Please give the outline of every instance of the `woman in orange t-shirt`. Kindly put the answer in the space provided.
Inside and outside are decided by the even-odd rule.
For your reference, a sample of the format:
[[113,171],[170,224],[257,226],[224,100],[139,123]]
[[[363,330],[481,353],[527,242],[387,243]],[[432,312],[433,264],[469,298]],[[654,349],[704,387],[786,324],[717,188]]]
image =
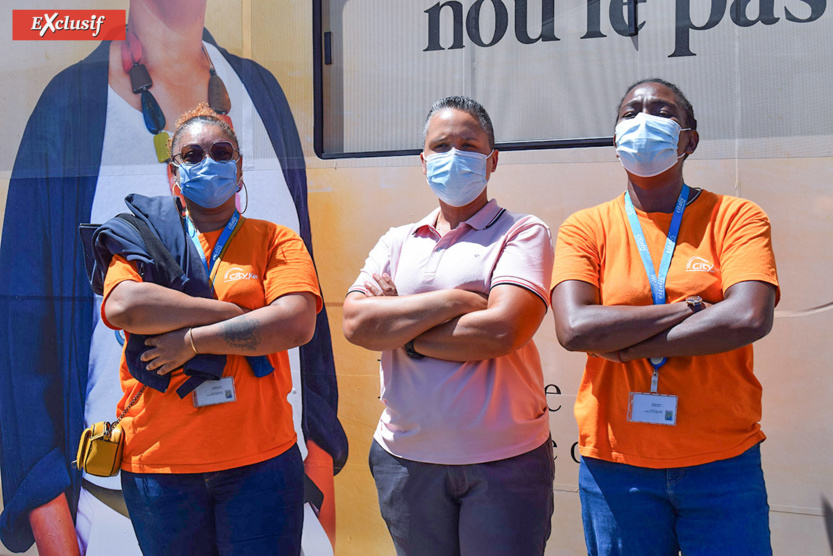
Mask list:
[[[184,219],[176,212],[159,212],[186,244],[193,242],[204,261],[212,297],[197,297],[147,281],[141,275],[145,267],[119,255],[113,256],[105,278],[102,316],[110,327],[124,329],[128,334],[147,335],[146,349],[137,361],[123,355],[120,372],[124,395],[119,405],[126,440],[121,469],[125,499],[143,554],[299,554],[303,519],[304,472],[287,397],[292,385],[286,350],[307,343],[313,335],[316,316],[322,305],[315,269],[300,237],[289,229],[265,221],[243,218],[235,208],[235,194],[242,185],[242,161],[234,131],[204,104],[179,118],[171,146],[174,173],[187,209]],[[193,390],[193,377],[186,376],[182,366],[221,355],[216,380],[207,380]],[[158,377],[170,377],[170,383],[159,388]]]
[[560,228],[556,247],[552,299],[558,341],[569,350],[589,353],[575,407],[581,456],[579,483],[586,542],[589,554],[771,554],[768,509],[760,456],[761,386],[752,372],[752,343],[769,333],[779,293],[768,220],[764,212],[752,202],[686,186],[683,177],[683,161],[696,150],[699,140],[692,105],[675,85],[659,79],[647,79],[630,87],[620,103],[615,132],[616,153],[627,174],[627,192],[610,202],[572,214]]

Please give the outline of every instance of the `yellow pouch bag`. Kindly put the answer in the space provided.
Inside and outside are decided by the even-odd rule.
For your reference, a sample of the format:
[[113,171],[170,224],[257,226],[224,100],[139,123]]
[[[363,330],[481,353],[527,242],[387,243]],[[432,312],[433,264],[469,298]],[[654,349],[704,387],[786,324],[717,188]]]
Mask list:
[[76,461],[74,463],[77,468],[92,475],[103,477],[115,476],[119,473],[125,440],[124,432],[120,424],[121,419],[125,416],[128,410],[134,405],[145,389],[145,384],[134,397],[114,423],[105,422],[97,422],[83,431],[80,439]]
[[122,458],[124,443],[124,435],[120,423],[97,422],[83,431],[79,444],[77,459],[75,463],[77,468],[90,474],[102,477],[109,477],[118,474]]

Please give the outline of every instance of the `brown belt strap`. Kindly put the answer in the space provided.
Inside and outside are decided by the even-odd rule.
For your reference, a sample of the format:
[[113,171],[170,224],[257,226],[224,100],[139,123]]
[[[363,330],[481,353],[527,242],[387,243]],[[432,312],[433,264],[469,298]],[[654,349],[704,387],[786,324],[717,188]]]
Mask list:
[[121,490],[114,490],[99,486],[85,479],[82,479],[82,487],[86,490],[102,503],[111,509],[125,517],[130,519],[126,504]]

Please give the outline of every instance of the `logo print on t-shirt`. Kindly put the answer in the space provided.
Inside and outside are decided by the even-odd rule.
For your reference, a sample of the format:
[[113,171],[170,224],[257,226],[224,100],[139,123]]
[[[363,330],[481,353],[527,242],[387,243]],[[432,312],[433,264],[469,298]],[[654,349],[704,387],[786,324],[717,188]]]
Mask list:
[[686,264],[685,270],[688,271],[708,272],[715,273],[715,267],[712,263],[705,259],[697,256],[692,256]]
[[255,280],[259,277],[257,275],[251,272],[247,272],[243,269],[239,267],[233,267],[226,272],[224,276],[224,282],[228,282],[233,281],[249,279],[251,280]]

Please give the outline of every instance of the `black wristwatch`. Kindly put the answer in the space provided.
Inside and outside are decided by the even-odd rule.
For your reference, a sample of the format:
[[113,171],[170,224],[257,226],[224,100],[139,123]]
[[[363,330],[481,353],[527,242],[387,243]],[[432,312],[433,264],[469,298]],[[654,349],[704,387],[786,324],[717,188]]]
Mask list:
[[414,347],[414,340],[412,339],[403,346],[408,356],[415,359],[420,359],[424,358],[424,355],[417,352]]
[[694,314],[705,308],[705,304],[700,296],[689,296],[686,300],[687,306],[691,309]]

